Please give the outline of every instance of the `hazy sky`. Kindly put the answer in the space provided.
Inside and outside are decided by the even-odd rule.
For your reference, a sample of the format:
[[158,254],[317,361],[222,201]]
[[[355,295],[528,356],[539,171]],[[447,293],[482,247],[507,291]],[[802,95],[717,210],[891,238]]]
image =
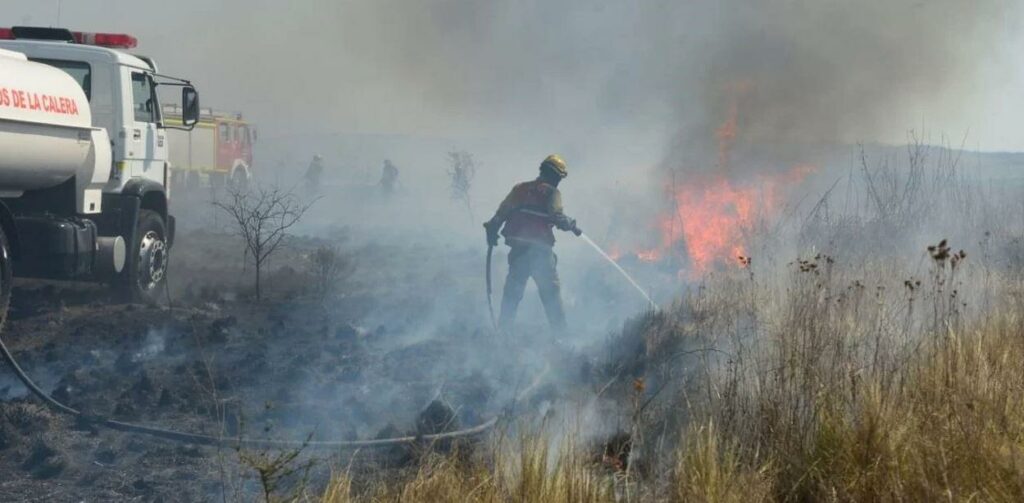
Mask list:
[[1020,9],[1012,1],[885,1],[841,2],[833,0],[695,1],[524,0],[508,1],[435,0],[282,1],[256,0],[147,2],[119,0],[0,0],[0,25],[61,25],[75,30],[129,32],[141,41],[136,52],[155,57],[163,72],[190,78],[200,87],[204,106],[245,111],[272,134],[319,132],[374,132],[448,136],[584,135],[662,137],[667,144],[696,131],[707,132],[724,117],[730,86],[752,85],[746,131],[758,139],[900,142],[911,127],[958,138],[970,131],[968,146],[985,150],[1024,150],[1024,65],[1019,64],[1024,47]]

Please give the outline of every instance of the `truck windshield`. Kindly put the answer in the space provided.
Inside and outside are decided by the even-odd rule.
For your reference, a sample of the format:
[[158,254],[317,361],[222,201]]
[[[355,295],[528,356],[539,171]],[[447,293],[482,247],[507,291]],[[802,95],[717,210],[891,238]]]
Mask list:
[[76,80],[83,90],[87,98],[91,100],[91,66],[86,62],[36,58],[29,58],[33,61],[53,66],[63,71]]

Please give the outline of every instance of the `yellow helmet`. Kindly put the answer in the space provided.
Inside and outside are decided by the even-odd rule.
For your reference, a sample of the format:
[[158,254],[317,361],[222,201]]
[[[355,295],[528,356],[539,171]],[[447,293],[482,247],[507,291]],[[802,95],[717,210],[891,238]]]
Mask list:
[[540,170],[549,169],[561,178],[566,178],[568,174],[567,166],[564,160],[557,154],[552,154],[545,158],[540,167]]

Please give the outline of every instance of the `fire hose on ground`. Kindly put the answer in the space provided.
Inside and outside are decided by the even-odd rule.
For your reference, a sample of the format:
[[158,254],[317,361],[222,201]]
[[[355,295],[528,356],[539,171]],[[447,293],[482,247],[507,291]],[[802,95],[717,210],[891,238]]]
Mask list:
[[42,390],[24,371],[19,365],[0,336],[0,354],[28,390],[52,409],[60,413],[74,417],[87,423],[123,432],[147,435],[172,441],[206,446],[237,447],[272,449],[312,448],[317,449],[345,449],[376,448],[423,442],[432,442],[476,436],[490,430],[499,421],[497,416],[474,427],[449,432],[368,440],[338,441],[310,441],[259,439],[240,437],[226,437],[184,432],[150,426],[118,421],[82,412],[58,401]]

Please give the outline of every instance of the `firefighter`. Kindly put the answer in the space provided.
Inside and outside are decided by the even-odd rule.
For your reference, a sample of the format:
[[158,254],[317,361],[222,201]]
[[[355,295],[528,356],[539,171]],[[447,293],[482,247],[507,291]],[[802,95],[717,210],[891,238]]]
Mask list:
[[324,170],[322,154],[316,154],[310,163],[304,176],[307,189],[314,191],[318,190],[322,174]]
[[391,161],[386,159],[383,165],[381,178],[379,182],[382,191],[385,195],[389,195],[393,193],[396,185],[399,174],[399,171]]
[[556,269],[557,258],[553,251],[554,241],[553,228],[572,232],[578,236],[582,234],[575,221],[564,214],[558,185],[568,174],[564,160],[559,155],[550,155],[540,164],[540,173],[537,179],[515,185],[501,204],[493,218],[484,224],[488,245],[497,246],[499,231],[510,248],[508,257],[509,269],[503,292],[499,324],[502,329],[507,330],[511,328],[528,279],[532,277],[537,286],[549,323],[557,332],[566,329],[565,315],[560,292],[560,284]]

